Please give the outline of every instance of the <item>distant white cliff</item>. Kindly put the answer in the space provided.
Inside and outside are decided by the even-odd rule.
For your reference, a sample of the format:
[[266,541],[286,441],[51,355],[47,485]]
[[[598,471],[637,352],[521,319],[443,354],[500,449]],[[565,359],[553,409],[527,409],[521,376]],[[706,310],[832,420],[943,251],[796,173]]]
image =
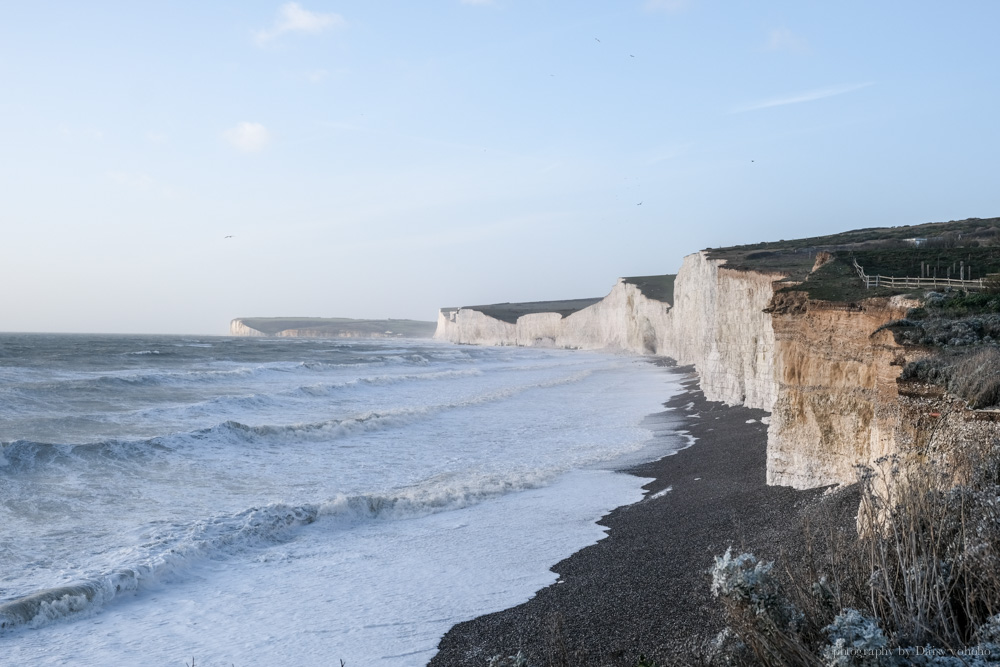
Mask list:
[[473,309],[441,309],[434,338],[465,344],[535,346],[593,350],[608,349],[672,357],[683,365],[694,364],[701,379],[702,388],[708,399],[770,410],[775,402],[776,388],[773,373],[774,334],[768,315],[763,311],[773,295],[772,283],[783,275],[735,271],[723,268],[723,260],[711,260],[702,251],[685,257],[674,286],[674,304],[649,298],[635,285],[621,278],[602,301],[564,317],[552,312],[523,315],[514,323],[505,322]]
[[230,324],[230,335],[234,336],[249,337],[266,337],[267,334],[246,325],[241,319],[237,318],[232,320]]
[[[888,331],[873,333],[886,322],[904,317],[908,307],[916,305],[900,297],[864,300],[859,303],[840,304],[809,300],[803,291],[775,293],[775,284],[784,274],[726,268],[724,260],[711,259],[705,251],[686,256],[674,281],[672,303],[647,297],[637,286],[621,279],[603,300],[564,317],[556,313],[527,314],[510,323],[469,308],[441,309],[434,337],[456,343],[616,350],[665,356],[696,368],[704,394],[710,400],[762,409],[772,413],[768,431],[767,482],[802,488],[855,482],[857,464],[868,464],[886,454],[902,451],[927,438],[927,429],[933,428],[937,439],[960,443],[987,433],[1000,434],[1000,426],[967,411],[901,395],[897,380],[907,355],[921,354],[898,345]],[[950,414],[928,426],[928,414]]]

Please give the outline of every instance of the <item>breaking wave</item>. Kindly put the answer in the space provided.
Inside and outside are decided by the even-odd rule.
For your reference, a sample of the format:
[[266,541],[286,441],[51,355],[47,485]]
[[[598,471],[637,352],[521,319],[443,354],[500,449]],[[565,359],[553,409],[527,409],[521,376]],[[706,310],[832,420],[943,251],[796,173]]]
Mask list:
[[253,549],[265,548],[292,538],[295,530],[320,520],[346,528],[359,522],[403,520],[467,507],[502,495],[539,487],[551,482],[558,472],[531,471],[516,476],[486,475],[462,481],[439,476],[417,485],[386,494],[339,495],[323,503],[294,506],[274,504],[216,517],[187,526],[171,526],[138,546],[122,550],[120,564],[72,583],[40,590],[0,603],[0,633],[23,628],[37,628],[55,621],[94,614],[123,593],[140,592],[155,583],[164,583],[165,577],[179,575],[207,559],[220,559]]
[[0,444],[0,471],[22,471],[38,465],[60,462],[111,459],[119,460],[138,459],[171,452],[181,448],[195,448],[202,442],[241,444],[307,442],[321,442],[365,432],[401,427],[446,411],[467,408],[505,400],[529,390],[552,387],[581,381],[592,373],[589,369],[543,382],[510,387],[452,402],[378,412],[372,411],[349,417],[305,423],[270,425],[250,425],[234,420],[228,420],[213,426],[188,432],[135,440],[111,439],[90,443],[65,444],[19,440]]

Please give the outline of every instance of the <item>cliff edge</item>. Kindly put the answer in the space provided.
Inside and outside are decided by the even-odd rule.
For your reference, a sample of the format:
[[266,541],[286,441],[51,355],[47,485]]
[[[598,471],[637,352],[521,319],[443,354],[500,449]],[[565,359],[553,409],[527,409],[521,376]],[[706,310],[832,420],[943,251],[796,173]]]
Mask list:
[[402,319],[370,320],[343,318],[318,318],[285,317],[281,318],[236,318],[230,322],[230,335],[247,337],[269,337],[348,338],[428,338],[434,335],[435,323],[428,321],[419,321]]
[[[669,357],[695,368],[707,399],[770,411],[767,452],[767,483],[802,489],[856,481],[856,468],[890,454],[924,456],[932,446],[959,447],[969,439],[1000,436],[1000,423],[935,389],[925,391],[900,377],[904,367],[950,352],[927,343],[928,335],[914,344],[890,329],[919,309],[926,289],[976,290],[974,267],[979,268],[978,288],[986,289],[991,271],[1000,272],[1000,246],[984,246],[978,239],[1000,239],[1000,219],[936,223],[914,227],[860,230],[827,237],[696,252],[685,257],[676,276],[619,279],[606,297],[571,312],[530,312],[505,320],[491,316],[489,306],[441,309],[434,338],[465,344],[534,346],[617,351]],[[994,344],[986,338],[945,338],[944,347],[963,344]],[[955,246],[955,235],[972,240],[964,247]],[[942,240],[937,246],[918,234]],[[872,267],[881,280],[871,283]],[[991,307],[1000,312],[1000,297]]]

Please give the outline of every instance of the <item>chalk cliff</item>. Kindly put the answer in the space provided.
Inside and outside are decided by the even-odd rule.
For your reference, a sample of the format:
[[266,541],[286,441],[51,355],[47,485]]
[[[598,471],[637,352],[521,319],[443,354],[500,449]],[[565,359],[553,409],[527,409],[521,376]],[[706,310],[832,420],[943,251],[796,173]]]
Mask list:
[[663,351],[668,329],[670,305],[645,297],[635,285],[620,280],[602,301],[564,317],[556,313],[533,313],[520,316],[515,323],[505,322],[469,308],[442,309],[439,315],[435,338],[457,343],[491,345],[508,345],[586,349],[613,349],[644,354],[668,354]]
[[[909,356],[922,354],[898,345],[889,331],[874,332],[891,320],[902,318],[916,303],[900,297],[863,300],[857,303],[839,304],[809,299],[803,291],[775,292],[776,282],[786,277],[784,273],[732,269],[705,251],[686,256],[674,282],[672,303],[651,298],[622,278],[602,301],[564,317],[556,313],[532,313],[507,323],[468,308],[442,309],[434,337],[458,343],[604,349],[668,356],[696,368],[704,394],[711,400],[763,409],[772,413],[769,425],[767,483],[802,488],[854,482],[857,464],[867,464],[884,455],[914,449],[927,434],[926,415],[942,409],[934,400],[901,397],[897,379]],[[971,417],[951,408],[950,438],[959,440],[969,433]],[[992,423],[974,430],[995,428]]]
[[674,283],[675,304],[648,298],[639,287],[621,278],[602,301],[564,317],[554,313],[523,314],[515,323],[503,322],[471,308],[441,309],[435,338],[463,344],[537,346],[579,349],[607,349],[672,357],[682,364],[695,364],[708,399],[770,410],[775,402],[776,388],[773,373],[774,334],[769,315],[763,312],[774,292],[772,283],[784,276],[726,269],[723,260],[709,259],[703,251],[686,257]]
[[230,336],[253,337],[266,337],[267,334],[248,326],[240,319],[233,319],[230,324]]
[[435,328],[434,322],[395,319],[379,320],[368,320],[344,318],[259,317],[255,318],[237,318],[230,322],[230,335],[257,337],[266,336],[312,338],[424,338],[432,336]]
[[913,440],[904,427],[896,382],[904,362],[905,350],[895,342],[889,330],[872,333],[888,321],[904,317],[907,308],[916,304],[903,299],[871,299],[848,307],[806,300],[800,296],[796,302],[771,304],[776,343],[774,370],[777,392],[768,435],[767,483],[802,488],[834,483],[850,483],[856,480],[855,464],[869,464],[881,456],[899,451]]

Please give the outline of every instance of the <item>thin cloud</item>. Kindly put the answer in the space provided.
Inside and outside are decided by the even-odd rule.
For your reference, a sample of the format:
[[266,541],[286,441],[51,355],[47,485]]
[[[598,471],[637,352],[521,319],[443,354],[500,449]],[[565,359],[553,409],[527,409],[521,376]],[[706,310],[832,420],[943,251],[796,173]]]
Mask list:
[[270,134],[263,124],[251,122],[242,122],[222,133],[224,137],[235,149],[245,153],[259,152],[270,143]]
[[260,46],[276,39],[285,33],[298,32],[317,34],[329,29],[342,27],[346,25],[346,21],[341,15],[334,13],[319,13],[310,11],[304,8],[296,2],[289,2],[279,8],[278,15],[273,25],[268,29],[257,32],[254,37]]
[[735,108],[731,113],[741,113],[779,106],[808,102],[849,93],[873,85],[873,81],[864,83],[835,86],[814,90],[762,101]]

